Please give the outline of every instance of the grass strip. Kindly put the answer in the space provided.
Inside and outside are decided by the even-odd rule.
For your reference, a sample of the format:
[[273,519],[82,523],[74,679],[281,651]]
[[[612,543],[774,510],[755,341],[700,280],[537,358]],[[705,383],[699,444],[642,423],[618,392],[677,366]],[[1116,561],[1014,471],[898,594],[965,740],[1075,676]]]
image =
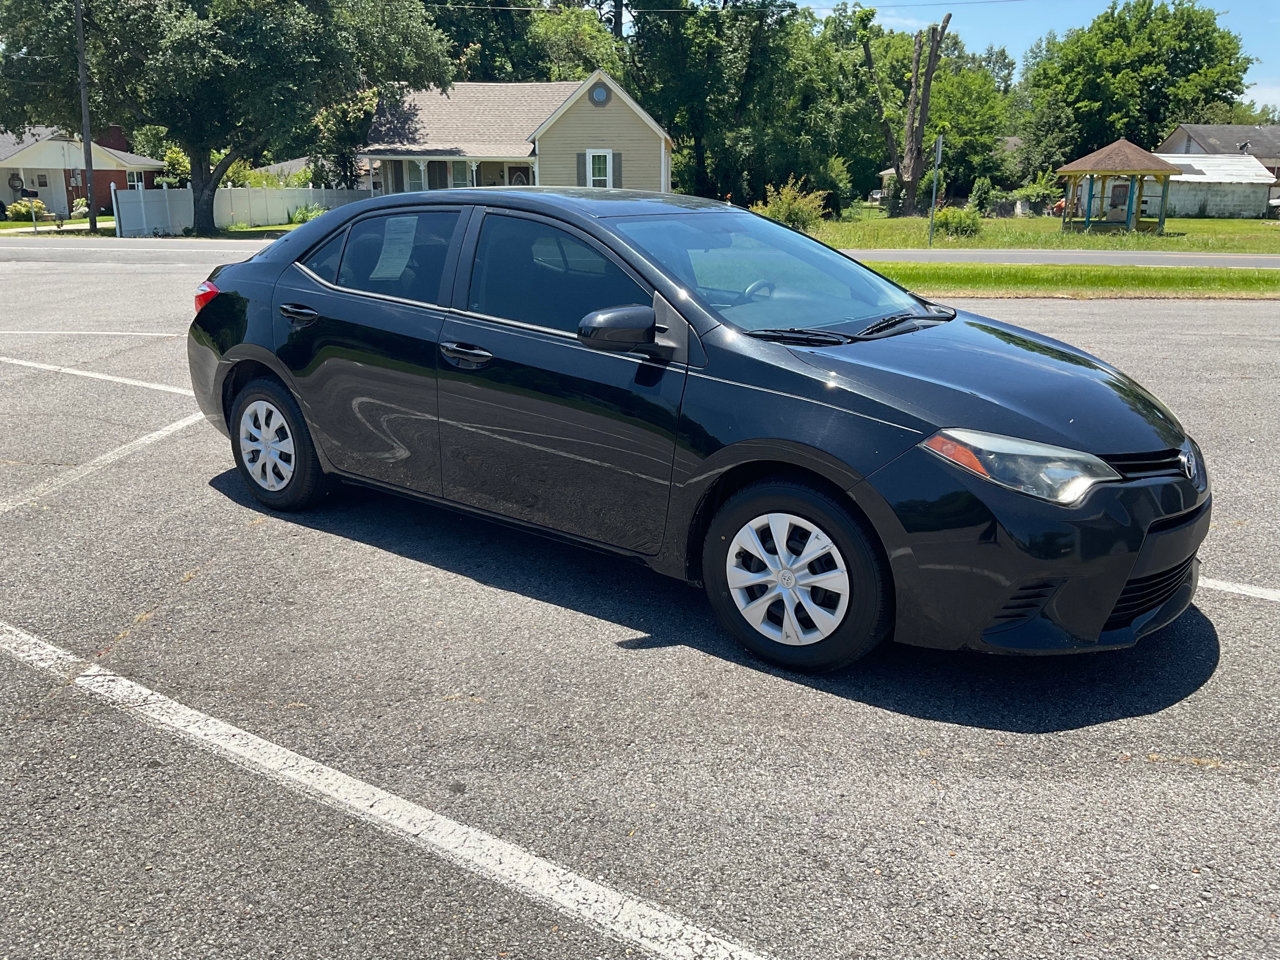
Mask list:
[[911,290],[928,297],[1057,297],[1075,299],[1132,298],[1171,299],[1219,298],[1226,299],[1280,299],[1280,270],[1207,267],[1167,267],[1088,265],[868,262],[867,265]]

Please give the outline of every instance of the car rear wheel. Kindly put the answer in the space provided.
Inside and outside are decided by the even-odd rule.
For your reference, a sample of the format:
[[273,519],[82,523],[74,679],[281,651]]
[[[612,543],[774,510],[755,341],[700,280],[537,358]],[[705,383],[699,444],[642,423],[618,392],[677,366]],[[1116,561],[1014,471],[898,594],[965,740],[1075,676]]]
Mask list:
[[325,493],[325,479],[302,415],[295,399],[280,383],[271,379],[261,378],[252,381],[244,387],[233,402],[230,420],[234,458],[240,474],[255,499],[272,509],[286,511],[303,509],[317,502]]
[[708,596],[721,622],[743,645],[766,660],[800,671],[825,671],[840,668],[869,653],[889,632],[892,616],[888,574],[861,523],[831,496],[803,484],[778,481],[752,485],[732,496],[711,521],[703,551],[703,577]]

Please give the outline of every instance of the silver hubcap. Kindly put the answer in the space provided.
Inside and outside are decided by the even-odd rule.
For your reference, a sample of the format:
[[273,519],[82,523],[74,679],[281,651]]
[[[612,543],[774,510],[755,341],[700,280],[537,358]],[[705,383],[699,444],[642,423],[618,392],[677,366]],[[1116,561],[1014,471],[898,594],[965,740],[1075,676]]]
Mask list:
[[726,561],[727,584],[738,610],[752,627],[770,640],[790,645],[807,645],[823,640],[839,627],[849,606],[850,579],[842,557],[832,540],[814,523],[784,512],[759,516],[741,528],[730,545]]
[[245,468],[257,484],[268,491],[279,491],[288,484],[294,473],[294,443],[286,419],[274,405],[264,399],[253,402],[246,407],[240,420],[239,433],[240,448]]

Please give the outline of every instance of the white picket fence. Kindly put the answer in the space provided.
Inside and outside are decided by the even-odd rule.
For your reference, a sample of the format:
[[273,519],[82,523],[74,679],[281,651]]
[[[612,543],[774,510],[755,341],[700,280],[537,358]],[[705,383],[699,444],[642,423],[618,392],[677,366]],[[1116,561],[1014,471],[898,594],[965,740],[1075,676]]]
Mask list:
[[[303,187],[278,189],[264,188],[224,188],[216,190],[214,206],[214,224],[223,230],[237,224],[249,226],[268,226],[288,223],[293,212],[301,206],[319,205],[330,209],[370,197],[372,191]],[[112,197],[117,236],[134,237],[180,235],[194,224],[192,189],[116,190],[113,184]]]

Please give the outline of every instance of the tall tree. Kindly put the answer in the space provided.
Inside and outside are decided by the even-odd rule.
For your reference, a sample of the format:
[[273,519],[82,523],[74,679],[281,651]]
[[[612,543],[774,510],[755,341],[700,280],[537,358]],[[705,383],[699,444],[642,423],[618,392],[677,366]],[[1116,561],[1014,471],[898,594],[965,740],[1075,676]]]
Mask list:
[[883,92],[877,77],[873,59],[868,20],[861,36],[866,66],[870,75],[873,104],[880,117],[887,149],[903,193],[902,213],[908,217],[916,213],[916,189],[924,169],[924,137],[929,114],[933,79],[939,63],[940,51],[952,14],[947,13],[940,23],[916,33],[903,127],[902,144],[898,143],[890,113],[886,112]]
[[[451,71],[443,37],[433,26],[419,0],[156,0],[92,0],[86,11],[88,56],[92,89],[91,106],[97,127],[113,122],[132,127],[156,125],[190,157],[196,233],[212,234],[214,190],[231,165],[287,140],[321,111],[370,86],[408,84],[421,88],[449,83]],[[74,129],[76,112],[75,58],[63,56],[73,35],[70,0],[0,0],[0,36],[6,51],[23,51],[24,57],[0,57],[0,127],[14,131],[41,121]],[[213,153],[225,149],[215,165]]]
[[1149,149],[1155,146],[1176,124],[1219,105],[1229,109],[1243,94],[1245,73],[1254,60],[1243,53],[1239,36],[1218,25],[1216,12],[1191,0],[1127,0],[1122,5],[1114,2],[1084,29],[1070,31],[1060,44],[1042,50],[1027,78],[1046,104],[1057,102],[1068,105],[1079,134],[1073,152],[1086,153],[1123,137]]

